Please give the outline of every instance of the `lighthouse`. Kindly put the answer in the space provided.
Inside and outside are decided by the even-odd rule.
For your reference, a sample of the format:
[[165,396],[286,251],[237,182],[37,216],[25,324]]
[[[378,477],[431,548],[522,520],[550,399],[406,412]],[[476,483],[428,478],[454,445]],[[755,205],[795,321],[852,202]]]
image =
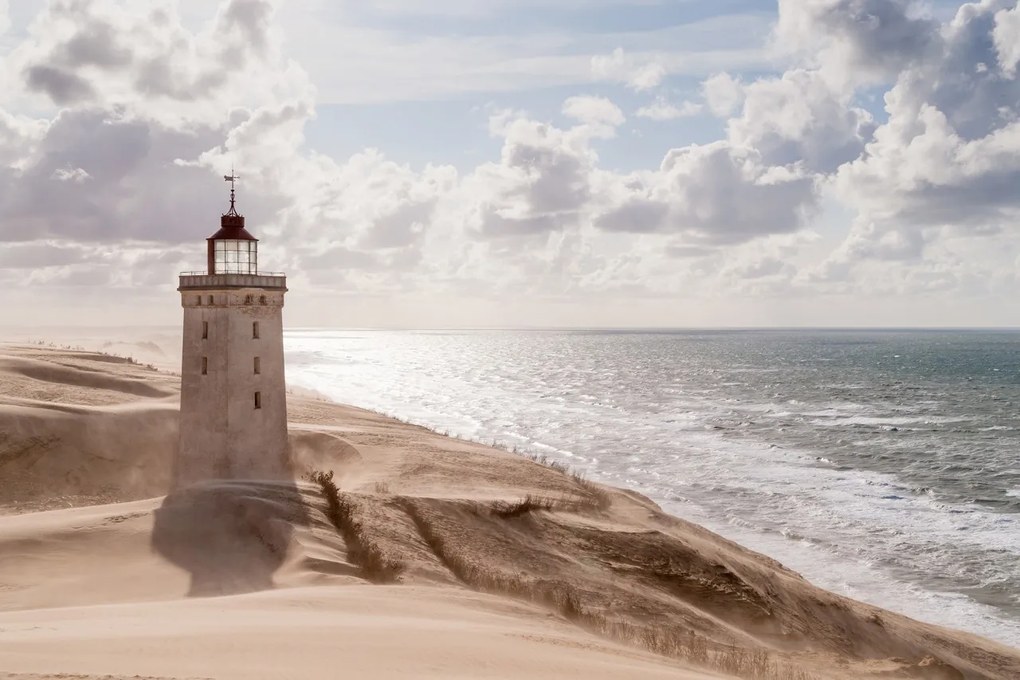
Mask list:
[[286,275],[259,271],[258,239],[246,230],[244,216],[237,211],[235,200],[235,175],[223,178],[231,183],[229,210],[220,217],[220,229],[207,239],[206,271],[181,273],[179,283],[183,316],[182,370],[179,448],[173,472],[175,487],[210,479],[292,479],[288,449],[286,396],[282,328]]

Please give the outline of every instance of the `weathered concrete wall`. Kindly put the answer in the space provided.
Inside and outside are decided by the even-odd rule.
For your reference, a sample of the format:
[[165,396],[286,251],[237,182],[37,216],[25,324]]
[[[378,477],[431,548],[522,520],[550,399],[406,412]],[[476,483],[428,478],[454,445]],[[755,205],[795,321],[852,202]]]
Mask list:
[[[180,444],[174,468],[174,480],[177,487],[208,479],[292,479],[287,440],[287,418],[282,329],[283,291],[257,288],[182,290],[182,303],[184,310]],[[253,322],[259,323],[259,338],[253,337]],[[254,357],[260,358],[259,375],[254,372]],[[260,393],[261,408],[255,408],[255,392]],[[202,374],[202,358],[207,358],[207,374]],[[203,321],[208,323],[208,337],[203,338]]]

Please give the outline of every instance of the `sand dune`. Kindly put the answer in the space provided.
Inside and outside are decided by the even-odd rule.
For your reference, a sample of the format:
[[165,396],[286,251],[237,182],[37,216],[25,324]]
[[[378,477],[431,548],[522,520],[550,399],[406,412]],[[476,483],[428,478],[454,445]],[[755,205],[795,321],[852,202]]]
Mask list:
[[708,676],[672,668],[649,655],[587,636],[524,605],[461,590],[407,586],[362,588],[327,586],[269,591],[237,597],[17,612],[3,617],[4,640],[0,645],[0,663],[12,673],[53,674],[72,672],[86,677],[133,676],[185,678],[480,678],[699,678]]
[[[730,676],[789,678],[1020,678],[1020,652],[972,635],[931,626],[815,588],[778,563],[667,514],[637,493],[594,485],[556,468],[499,450],[448,438],[365,411],[307,398],[292,398],[290,412],[296,482],[212,482],[174,491],[167,487],[176,434],[175,378],[134,365],[82,353],[9,346],[0,350],[0,650],[0,677],[51,677],[61,673],[92,677],[510,677],[683,678]],[[339,494],[307,479],[312,470],[332,472]]]

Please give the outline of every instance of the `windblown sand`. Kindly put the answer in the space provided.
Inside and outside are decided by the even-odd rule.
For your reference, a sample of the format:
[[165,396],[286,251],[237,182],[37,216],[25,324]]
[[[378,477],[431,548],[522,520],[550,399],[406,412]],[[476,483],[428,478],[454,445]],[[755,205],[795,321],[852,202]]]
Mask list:
[[[453,439],[357,409],[294,395],[289,403],[295,480],[216,481],[184,489],[171,488],[180,380],[172,375],[100,354],[10,344],[0,348],[0,678],[713,678],[1020,678],[1020,651],[978,637],[917,622],[816,588],[778,563],[661,511],[653,502],[631,491],[603,487],[518,455]],[[314,471],[332,472],[340,493],[333,499],[308,477]]]

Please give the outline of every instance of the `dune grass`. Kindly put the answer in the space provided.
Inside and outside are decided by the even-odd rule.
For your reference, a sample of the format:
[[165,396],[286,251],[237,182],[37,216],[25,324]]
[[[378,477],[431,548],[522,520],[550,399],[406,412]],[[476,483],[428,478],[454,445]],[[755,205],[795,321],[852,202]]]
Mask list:
[[568,496],[556,498],[529,494],[517,501],[493,501],[488,507],[490,514],[505,519],[522,517],[537,511],[560,511],[581,513],[589,511],[606,509],[605,498],[596,495]]
[[534,496],[530,494],[524,498],[514,502],[496,501],[490,505],[490,512],[497,517],[506,518],[519,517],[537,510],[553,510],[556,506],[556,501],[549,498]]
[[572,471],[569,473],[577,485],[582,491],[588,507],[599,510],[607,510],[612,504],[612,497],[610,492],[603,486],[586,478],[583,473]]
[[357,566],[363,578],[374,583],[392,583],[397,581],[405,566],[402,562],[386,557],[375,541],[368,535],[363,523],[355,517],[359,513],[356,502],[351,495],[340,492],[334,480],[332,471],[326,473],[318,471],[311,473],[311,481],[319,485],[321,492],[327,503],[327,517],[342,537],[347,547],[348,559]]

